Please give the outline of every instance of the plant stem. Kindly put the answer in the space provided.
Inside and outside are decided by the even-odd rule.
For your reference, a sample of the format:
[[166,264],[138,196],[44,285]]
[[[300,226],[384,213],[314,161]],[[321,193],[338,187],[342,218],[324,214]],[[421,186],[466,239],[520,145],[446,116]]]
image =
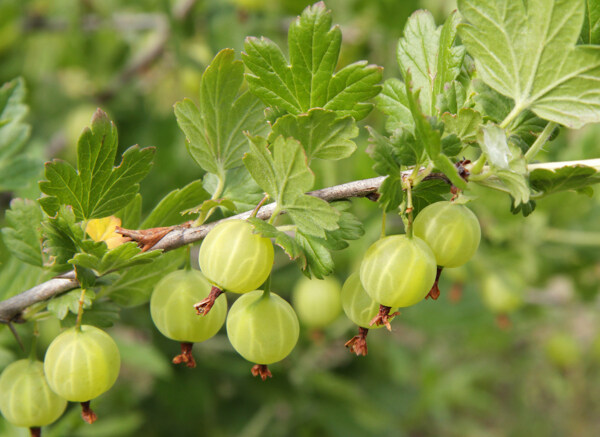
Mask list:
[[38,323],[36,320],[34,323],[33,335],[31,344],[30,349],[29,359],[32,361],[36,361],[37,359],[37,350],[36,352],[37,343],[39,335]]
[[540,134],[532,145],[527,151],[524,156],[527,162],[530,162],[537,154],[546,143],[557,125],[557,124],[553,122],[549,122],[544,129]]
[[269,197],[268,193],[267,195],[266,193],[265,195],[255,208],[250,215],[250,217],[256,217],[257,214],[260,209],[264,204]]
[[409,177],[404,179],[406,190],[406,204],[405,213],[407,218],[406,225],[406,235],[410,240],[413,236],[413,231],[412,227],[413,219],[413,214],[412,191],[412,181]]
[[80,330],[81,329],[81,325],[83,313],[83,309],[86,290],[85,288],[82,288],[81,295],[80,295],[78,312],[76,322],[75,329]]
[[381,229],[380,238],[384,238],[386,235],[386,215],[385,211],[382,211],[382,218]]
[[524,106],[520,105],[521,104],[516,104],[511,111],[504,120],[500,123],[499,127],[503,129],[506,129],[513,120],[525,109]]

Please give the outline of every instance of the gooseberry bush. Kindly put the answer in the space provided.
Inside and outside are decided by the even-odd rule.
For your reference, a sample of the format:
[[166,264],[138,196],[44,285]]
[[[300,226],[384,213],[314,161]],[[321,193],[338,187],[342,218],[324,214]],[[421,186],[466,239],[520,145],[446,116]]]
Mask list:
[[[600,159],[559,162],[535,162],[561,132],[600,122],[600,54],[597,9],[582,0],[511,2],[496,0],[458,0],[458,8],[438,27],[429,11],[416,11],[408,20],[396,48],[400,76],[384,79],[383,68],[364,61],[348,62],[340,56],[343,35],[323,1],[307,7],[289,26],[287,51],[266,37],[246,37],[242,53],[226,48],[219,51],[201,75],[199,95],[174,103],[174,116],[186,139],[187,152],[203,176],[158,200],[142,198],[139,185],[152,168],[155,148],[132,146],[121,153],[115,123],[99,108],[77,141],[76,166],[58,158],[46,163],[37,198],[13,198],[5,215],[2,237],[6,254],[0,273],[5,282],[34,270],[22,290],[14,290],[0,304],[0,321],[12,329],[21,324],[34,339],[42,322],[58,319],[63,330],[48,346],[42,365],[35,356],[35,340],[30,358],[13,362],[0,377],[0,410],[8,422],[31,429],[32,436],[61,416],[67,401],[81,403],[83,419],[92,424],[97,418],[89,403],[116,383],[120,367],[120,348],[105,330],[117,322],[121,308],[149,305],[148,316],[163,336],[182,344],[172,363],[196,367],[192,344],[209,341],[224,327],[231,345],[263,381],[273,376],[269,367],[286,359],[304,333],[325,331],[344,314],[359,331],[345,345],[352,354],[367,356],[367,332],[383,326],[393,332],[393,322],[413,305],[440,305],[440,277],[461,277],[458,269],[477,258],[482,235],[480,221],[470,208],[493,191],[506,195],[505,207],[529,221],[539,199],[564,191],[589,195],[600,180]],[[16,79],[0,88],[0,189],[8,191],[37,175],[36,163],[24,153],[29,133],[24,80]],[[375,174],[369,179],[349,181],[340,173],[335,185],[314,189],[324,162],[347,159],[365,146]],[[483,281],[482,294],[492,310],[504,316],[523,305],[510,278],[493,271]],[[335,254],[366,238],[368,247],[341,285],[334,261]],[[295,263],[304,276],[293,291],[272,289],[282,264]],[[379,211],[380,231],[367,233],[355,210],[359,202]],[[372,111],[386,115],[385,126],[368,126],[366,120]],[[153,207],[142,221],[142,203]]]

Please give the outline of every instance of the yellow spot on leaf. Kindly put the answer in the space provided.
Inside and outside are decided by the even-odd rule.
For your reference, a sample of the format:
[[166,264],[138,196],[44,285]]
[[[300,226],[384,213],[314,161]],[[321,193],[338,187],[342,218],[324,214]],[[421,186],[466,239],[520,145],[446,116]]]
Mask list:
[[112,249],[126,242],[128,240],[120,234],[116,233],[116,227],[121,225],[121,219],[113,216],[109,216],[101,219],[92,219],[88,221],[86,228],[86,232],[93,241],[104,241],[107,245],[108,249]]

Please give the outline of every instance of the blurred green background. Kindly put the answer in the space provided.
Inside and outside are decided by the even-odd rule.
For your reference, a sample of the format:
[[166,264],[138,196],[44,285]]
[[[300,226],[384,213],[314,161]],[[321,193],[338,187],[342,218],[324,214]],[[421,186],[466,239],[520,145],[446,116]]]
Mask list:
[[[481,221],[484,239],[477,255],[466,267],[445,272],[441,283],[442,297],[437,301],[425,301],[402,312],[393,322],[394,332],[374,331],[369,335],[369,356],[357,358],[342,347],[355,330],[343,316],[323,332],[302,332],[300,342],[289,358],[271,367],[275,378],[264,383],[250,375],[250,365],[233,351],[224,332],[194,349],[199,366],[193,370],[169,364],[180,346],[162,337],[151,323],[147,306],[122,310],[120,322],[109,331],[118,342],[123,356],[122,373],[115,387],[92,403],[100,418],[92,427],[80,421],[78,407],[72,404],[64,417],[44,433],[48,436],[163,436],[180,435],[221,437],[336,436],[597,436],[600,432],[600,326],[598,294],[600,286],[600,196],[566,193],[539,200],[537,210],[527,218],[511,215],[507,196],[481,189],[472,207]],[[288,23],[311,2],[296,0],[269,2],[262,0],[135,0],[1,0],[0,5],[0,84],[21,75],[27,83],[32,135],[26,152],[42,161],[57,157],[74,161],[77,136],[99,106],[116,121],[123,150],[133,144],[158,147],[154,168],[142,185],[143,211],[149,211],[166,193],[202,176],[199,168],[188,156],[171,107],[184,97],[197,98],[200,74],[221,47],[242,48],[245,35],[267,36],[284,47]],[[456,4],[442,0],[331,0],[326,2],[343,31],[342,65],[362,59],[384,66],[385,78],[399,75],[394,50],[408,16],[420,7],[431,10],[440,24]],[[368,200],[355,200],[352,211],[365,223],[366,235],[336,256],[336,276],[342,281],[358,267],[362,253],[379,235],[380,212]],[[578,132],[563,131],[541,156],[542,160],[567,160],[600,157],[600,127],[590,126]],[[348,160],[316,167],[320,187],[375,175],[366,152],[366,132],[362,128],[358,152]],[[301,273],[278,252],[272,288],[287,299]],[[6,327],[0,327],[0,369],[22,355]],[[15,192],[0,194],[0,218],[12,197],[37,198],[38,178]],[[0,290],[0,299],[37,283],[37,278],[26,277]],[[29,432],[12,427],[0,418],[0,436],[26,436]],[[42,326],[42,343],[47,345],[59,327],[51,321]],[[382,129],[383,115],[375,110],[364,123]],[[389,217],[388,231],[400,231],[401,220]],[[0,258],[0,280],[9,275],[6,259]]]

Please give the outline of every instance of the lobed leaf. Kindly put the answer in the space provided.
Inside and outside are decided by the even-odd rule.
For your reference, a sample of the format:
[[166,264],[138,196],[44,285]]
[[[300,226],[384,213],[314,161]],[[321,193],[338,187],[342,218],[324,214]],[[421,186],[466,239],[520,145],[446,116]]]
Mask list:
[[541,118],[577,129],[585,124],[600,121],[600,46],[575,46],[582,28],[585,9],[583,0],[531,0],[527,2],[495,0],[459,0],[458,7],[467,23],[459,25],[459,33],[469,53],[474,57],[478,73],[485,83],[500,93],[514,100],[514,109],[516,113],[529,109]]
[[575,190],[581,190],[595,184],[600,183],[600,173],[595,168],[582,165],[560,167],[556,170],[540,169],[536,169],[529,173],[529,181],[532,188],[537,191],[546,195],[562,191]]
[[41,164],[40,160],[25,154],[23,149],[30,135],[30,126],[23,121],[28,112],[28,108],[25,103],[26,91],[23,79],[19,78],[4,84],[0,89],[0,191],[17,190],[30,182],[41,170]]
[[118,145],[116,128],[105,113],[99,110],[93,116],[91,129],[86,128],[80,136],[78,144],[78,172],[67,162],[59,160],[46,163],[45,170],[46,181],[39,182],[41,191],[49,197],[40,198],[39,202],[48,215],[53,216],[57,214],[59,205],[70,205],[78,221],[104,217],[114,214],[133,200],[139,190],[139,183],[150,170],[155,148],[140,149],[136,146],[131,147],[123,154],[121,164],[117,167],[113,167]]
[[43,265],[41,224],[43,215],[38,204],[28,199],[13,199],[10,204],[10,209],[5,212],[6,226],[2,230],[2,237],[7,248],[11,254],[20,260],[32,265],[42,267]]
[[181,213],[185,210],[196,206],[211,197],[203,188],[201,181],[194,181],[182,188],[173,190],[164,197],[146,218],[142,223],[141,228],[143,229],[166,226],[176,225],[184,222],[186,219]]
[[191,100],[185,99],[175,104],[175,113],[179,126],[186,135],[188,151],[194,159],[205,171],[222,176],[226,170],[240,166],[242,157],[247,148],[247,142],[244,132],[248,131],[258,135],[264,132],[268,126],[264,121],[263,112],[264,107],[257,98],[247,92],[239,93],[243,81],[244,67],[243,62],[234,60],[234,49],[223,49],[215,57],[202,76],[200,88],[200,107],[196,106]]
[[432,14],[428,11],[420,10],[412,14],[407,21],[402,37],[399,41],[397,49],[397,60],[404,78],[411,72],[413,89],[420,90],[419,99],[422,110],[427,115],[435,115],[437,96],[443,92],[445,84],[454,80],[460,72],[465,52],[462,46],[453,47],[456,36],[459,19],[456,13],[451,14],[442,27],[436,27]]
[[101,276],[112,271],[116,271],[137,265],[150,263],[161,254],[161,251],[155,250],[146,252],[142,252],[135,242],[129,242],[120,245],[113,249],[107,251],[100,256],[92,253],[77,253],[69,261],[70,264],[92,270],[99,276]]
[[351,115],[356,121],[364,118],[372,108],[372,104],[365,102],[379,93],[382,68],[362,62],[358,62],[345,67],[335,74],[341,43],[341,33],[338,26],[332,26],[331,12],[327,10],[322,1],[306,8],[303,12],[290,26],[288,37],[289,64],[280,48],[268,38],[247,38],[244,46],[246,51],[242,55],[243,61],[250,72],[246,77],[252,92],[282,115],[281,111],[294,115],[298,115],[318,107],[337,112],[338,116]]
[[273,126],[268,138],[269,143],[273,143],[278,136],[293,137],[301,143],[306,153],[308,162],[315,158],[336,160],[348,157],[356,150],[356,144],[351,140],[358,135],[358,128],[353,118],[349,116],[339,118],[335,112],[318,108],[309,110],[308,113],[295,116],[289,114],[279,118]]

